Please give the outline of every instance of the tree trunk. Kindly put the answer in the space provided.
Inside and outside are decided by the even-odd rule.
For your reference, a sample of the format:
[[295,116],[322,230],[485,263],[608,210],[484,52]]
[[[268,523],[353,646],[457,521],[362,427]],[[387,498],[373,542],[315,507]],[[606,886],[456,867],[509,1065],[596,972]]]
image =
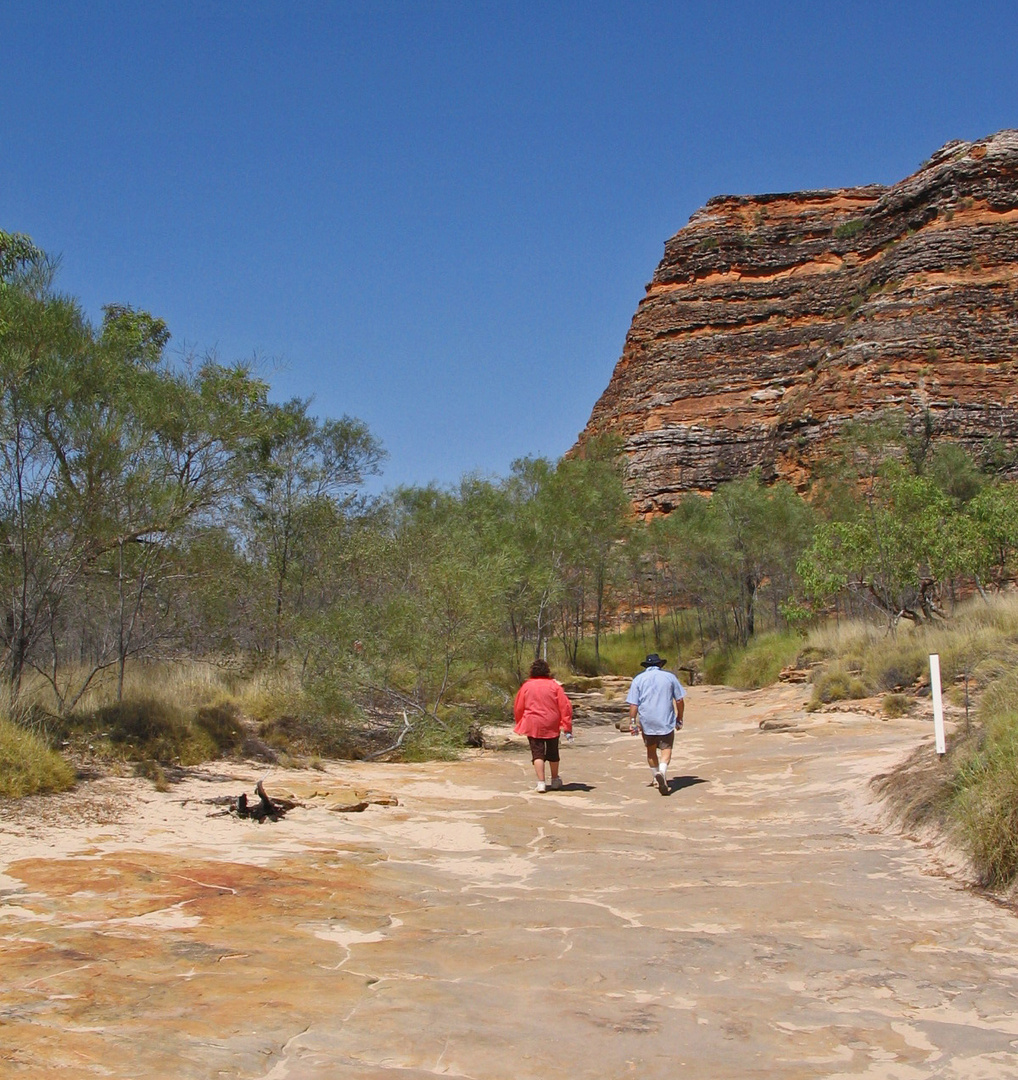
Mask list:
[[117,698],[118,703],[122,702],[123,696],[124,677],[126,657],[124,623],[125,617],[124,560],[124,542],[121,537],[118,541],[118,602],[119,608],[118,631],[118,665]]

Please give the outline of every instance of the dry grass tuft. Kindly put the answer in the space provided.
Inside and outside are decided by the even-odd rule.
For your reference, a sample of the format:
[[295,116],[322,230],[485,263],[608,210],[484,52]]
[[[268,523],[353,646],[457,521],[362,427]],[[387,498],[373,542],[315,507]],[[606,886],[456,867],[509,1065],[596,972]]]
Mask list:
[[47,746],[43,740],[33,733],[8,720],[0,719],[0,797],[20,798],[28,795],[61,791],[74,787],[75,771],[61,756]]
[[912,700],[908,695],[900,693],[889,693],[884,696],[881,703],[881,708],[884,715],[890,718],[898,718],[908,715],[912,704]]

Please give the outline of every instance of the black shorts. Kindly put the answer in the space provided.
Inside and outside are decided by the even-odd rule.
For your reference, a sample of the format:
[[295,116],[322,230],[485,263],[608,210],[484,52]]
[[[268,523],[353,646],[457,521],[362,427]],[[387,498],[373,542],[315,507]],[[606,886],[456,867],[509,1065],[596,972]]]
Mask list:
[[644,743],[647,748],[656,747],[671,749],[674,743],[675,732],[673,731],[663,735],[649,735],[646,733],[642,733]]
[[559,746],[559,737],[548,739],[528,737],[532,756],[532,760],[545,760],[551,762],[556,762],[560,761]]

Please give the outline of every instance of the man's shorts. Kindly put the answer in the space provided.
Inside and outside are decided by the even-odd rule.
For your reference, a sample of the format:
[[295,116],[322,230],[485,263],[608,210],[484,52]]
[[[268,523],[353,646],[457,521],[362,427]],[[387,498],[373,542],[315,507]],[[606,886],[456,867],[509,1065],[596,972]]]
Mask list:
[[672,749],[674,742],[675,732],[673,731],[663,735],[650,735],[641,731],[645,746],[649,749],[653,747]]
[[528,737],[532,756],[532,760],[542,759],[551,762],[556,762],[560,761],[559,744],[559,737],[548,739]]

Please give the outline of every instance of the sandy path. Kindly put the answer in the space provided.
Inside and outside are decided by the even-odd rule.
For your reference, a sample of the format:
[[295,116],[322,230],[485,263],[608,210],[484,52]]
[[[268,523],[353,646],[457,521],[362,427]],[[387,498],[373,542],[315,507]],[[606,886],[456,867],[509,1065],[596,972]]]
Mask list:
[[[308,803],[279,823],[260,826],[210,814],[202,799],[252,788],[258,772],[238,765],[159,794],[140,781],[103,781],[77,797],[8,809],[0,839],[0,1077],[321,1078],[530,1077],[863,1077],[882,1080],[1005,1078],[1018,1074],[1018,919],[943,874],[930,850],[880,827],[865,782],[930,734],[930,724],[837,714],[808,721],[804,733],[760,733],[760,719],[795,715],[804,694],[791,688],[750,694],[696,687],[676,753],[671,797],[645,786],[648,775],[637,741],[608,727],[584,727],[564,754],[564,793],[533,793],[528,758],[520,752],[486,752],[457,764],[337,766],[327,774],[272,773],[268,790],[295,789]],[[392,792],[401,804],[348,815],[325,809],[338,784]]]

